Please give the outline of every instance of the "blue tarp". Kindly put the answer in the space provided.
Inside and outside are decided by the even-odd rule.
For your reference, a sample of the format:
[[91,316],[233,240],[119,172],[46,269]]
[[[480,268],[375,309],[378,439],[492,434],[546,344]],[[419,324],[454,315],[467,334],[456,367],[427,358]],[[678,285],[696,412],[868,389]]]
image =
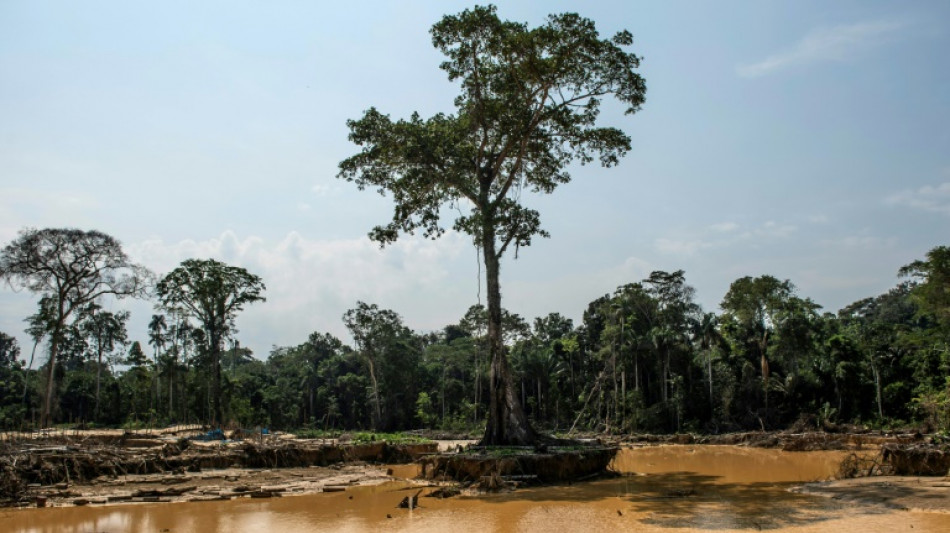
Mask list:
[[193,440],[203,441],[226,440],[223,431],[218,428],[210,431],[202,435],[196,436]]

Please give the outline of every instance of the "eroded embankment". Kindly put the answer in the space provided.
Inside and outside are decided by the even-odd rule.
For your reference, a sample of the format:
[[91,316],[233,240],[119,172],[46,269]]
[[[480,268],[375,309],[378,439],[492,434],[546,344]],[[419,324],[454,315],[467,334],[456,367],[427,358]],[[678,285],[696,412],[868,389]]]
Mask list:
[[506,448],[483,448],[473,447],[463,453],[452,455],[428,455],[420,458],[421,476],[430,480],[451,480],[463,483],[480,483],[484,488],[499,489],[505,481],[551,483],[581,480],[604,472],[618,451],[617,447],[591,446],[576,447],[551,447],[545,450]]
[[669,435],[637,434],[628,435],[619,439],[619,444],[696,444],[733,445],[769,448],[777,448],[788,451],[847,450],[857,450],[880,447],[886,445],[896,445],[903,446],[926,443],[930,438],[920,433],[882,433],[878,432],[850,433],[832,433],[816,431],[792,432],[760,432],[756,431],[710,435],[676,434]]
[[0,444],[0,502],[11,504],[28,497],[31,490],[43,487],[95,483],[123,476],[156,474],[181,475],[212,469],[287,469],[360,462],[377,463],[405,463],[438,449],[435,443],[413,444],[391,444],[384,442],[361,444],[344,444],[305,440],[275,440],[255,442],[198,444],[183,438],[172,442],[148,437],[132,437],[108,445],[99,439],[85,439],[79,442],[66,438]]

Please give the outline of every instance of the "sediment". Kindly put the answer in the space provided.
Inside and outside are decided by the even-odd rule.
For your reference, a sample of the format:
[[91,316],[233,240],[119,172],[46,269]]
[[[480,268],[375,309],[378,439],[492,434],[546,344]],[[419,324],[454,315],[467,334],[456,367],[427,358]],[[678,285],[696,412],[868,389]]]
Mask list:
[[437,443],[409,444],[392,444],[385,442],[361,444],[329,442],[319,440],[263,438],[258,441],[197,443],[184,438],[174,439],[128,435],[123,439],[95,437],[78,440],[68,437],[47,437],[42,439],[0,443],[0,505],[17,503],[32,489],[60,486],[62,490],[75,485],[107,482],[123,476],[179,476],[209,470],[236,469],[276,469],[305,468],[358,463],[394,464],[411,462],[423,455],[437,452]]
[[432,480],[452,480],[464,483],[479,483],[490,489],[499,488],[502,482],[508,481],[550,483],[581,480],[604,472],[618,450],[618,447],[594,446],[558,449],[556,446],[542,452],[531,448],[522,449],[510,448],[474,447],[465,452],[452,455],[426,455],[419,460],[422,478]]

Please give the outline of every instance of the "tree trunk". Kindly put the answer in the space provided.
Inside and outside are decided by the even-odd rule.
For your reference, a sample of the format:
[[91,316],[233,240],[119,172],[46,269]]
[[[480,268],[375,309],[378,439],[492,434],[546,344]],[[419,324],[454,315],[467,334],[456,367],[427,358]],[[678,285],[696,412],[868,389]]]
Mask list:
[[155,406],[154,410],[156,417],[160,411],[162,403],[161,390],[161,382],[159,374],[160,369],[159,362],[159,355],[158,350],[160,349],[156,346],[153,356],[154,368],[153,381],[155,396]]
[[478,340],[475,356],[475,380],[474,403],[473,423],[477,424],[479,419],[478,414],[480,398],[480,389],[481,385],[480,374],[480,361],[479,354],[481,350],[481,340]]
[[216,330],[210,334],[211,342],[212,387],[211,394],[213,425],[218,425],[223,423],[223,413],[220,396],[221,386],[221,367],[220,362],[221,342],[220,335]]
[[168,415],[170,419],[174,419],[174,379],[177,365],[177,361],[172,361],[170,371],[168,382]]
[[99,421],[100,413],[100,389],[101,379],[102,357],[102,352],[101,341],[97,351],[98,358],[97,358],[96,381],[95,404],[94,418],[97,423]]
[[663,400],[664,404],[668,404],[669,400],[669,376],[670,372],[669,365],[669,355],[668,350],[664,345],[663,352],[663,371],[662,382]]
[[882,390],[880,376],[880,372],[877,365],[872,359],[871,367],[874,378],[876,391],[876,397],[878,410],[879,420],[883,420],[882,397]]
[[[22,403],[25,411],[26,409],[28,393],[29,371],[24,374],[22,401]],[[34,362],[35,354],[37,348],[40,342],[40,339],[35,339],[31,354],[29,365],[27,367],[27,371],[31,370]],[[35,414],[35,407],[34,412]]]
[[634,350],[634,377],[635,381],[634,386],[635,391],[639,392],[640,388],[639,366],[638,363],[638,350]]
[[378,431],[381,423],[381,408],[378,382],[376,374],[375,366],[373,357],[367,357],[372,389],[374,408],[374,417],[373,426],[374,430]]
[[768,403],[769,375],[770,377],[769,367],[767,359],[763,353],[761,357],[760,363],[762,371],[763,381],[764,402],[765,410],[765,416],[768,417],[769,401]]
[[491,359],[490,378],[490,403],[486,431],[480,445],[532,445],[538,440],[538,436],[528,421],[513,386],[511,379],[510,370],[502,339],[500,277],[500,261],[495,249],[495,237],[492,217],[486,213],[482,229],[482,247],[486,270],[489,352]]
[[61,334],[64,326],[66,317],[62,307],[62,303],[60,303],[60,317],[54,329],[51,341],[49,365],[47,376],[47,384],[40,424],[41,427],[47,427],[50,422],[51,407],[53,396],[55,372],[55,365],[58,352]]
[[625,366],[621,366],[621,432],[627,431],[627,421],[626,386],[626,377]]
[[541,381],[540,377],[536,378],[537,400],[538,411],[536,415],[536,420],[543,421],[545,413],[542,395],[542,388]]
[[768,395],[770,372],[769,366],[766,355],[767,353],[768,331],[766,330],[763,334],[760,346],[761,358],[760,363],[763,380],[764,401],[765,409],[765,419],[768,419],[769,406],[768,401]]

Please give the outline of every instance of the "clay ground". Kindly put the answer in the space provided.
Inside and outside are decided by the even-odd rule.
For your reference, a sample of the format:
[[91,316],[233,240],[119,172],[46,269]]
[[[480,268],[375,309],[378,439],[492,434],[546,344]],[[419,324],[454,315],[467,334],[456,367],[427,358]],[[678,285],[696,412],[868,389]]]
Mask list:
[[[419,473],[416,465],[391,465],[353,460],[321,466],[297,466],[281,468],[245,468],[234,465],[189,471],[180,467],[174,471],[99,475],[91,479],[33,485],[28,488],[28,505],[42,504],[48,506],[97,505],[130,502],[174,502],[253,497],[278,497],[282,495],[337,491],[344,491],[347,487],[376,484],[395,479],[411,478]],[[950,513],[950,476],[876,476],[806,484],[795,490],[836,499],[847,504]],[[178,428],[131,437],[120,430],[106,430],[47,436],[28,445],[40,447],[45,440],[49,447],[63,447],[89,454],[102,450],[126,457],[156,455],[185,436],[190,437],[198,433],[197,428]],[[814,442],[829,439],[805,435],[801,436],[768,436],[773,442],[748,442],[746,437],[725,444],[809,449]],[[201,458],[230,456],[240,452],[241,443],[193,442],[183,454]],[[886,441],[906,442],[907,437],[883,439],[851,436],[836,438],[836,449],[863,449],[876,448]],[[296,439],[288,435],[270,436],[271,446],[317,446],[315,442]],[[0,435],[0,445],[16,447],[16,436]],[[466,442],[445,442],[441,449],[450,449]],[[338,444],[334,442],[319,442],[320,446]],[[676,439],[662,438],[668,442]]]
[[303,468],[259,469],[231,468],[176,475],[155,474],[118,476],[114,479],[100,479],[84,484],[62,484],[37,489],[36,494],[47,498],[46,506],[78,505],[135,502],[170,502],[220,500],[242,497],[279,497],[285,494],[303,494],[330,491],[342,491],[351,486],[376,484],[395,479],[387,473],[387,467],[364,464],[342,464],[325,467],[316,466]]
[[799,492],[827,497],[846,503],[863,506],[880,506],[884,508],[917,511],[950,513],[950,477],[882,476],[838,480],[807,484],[799,488]]

